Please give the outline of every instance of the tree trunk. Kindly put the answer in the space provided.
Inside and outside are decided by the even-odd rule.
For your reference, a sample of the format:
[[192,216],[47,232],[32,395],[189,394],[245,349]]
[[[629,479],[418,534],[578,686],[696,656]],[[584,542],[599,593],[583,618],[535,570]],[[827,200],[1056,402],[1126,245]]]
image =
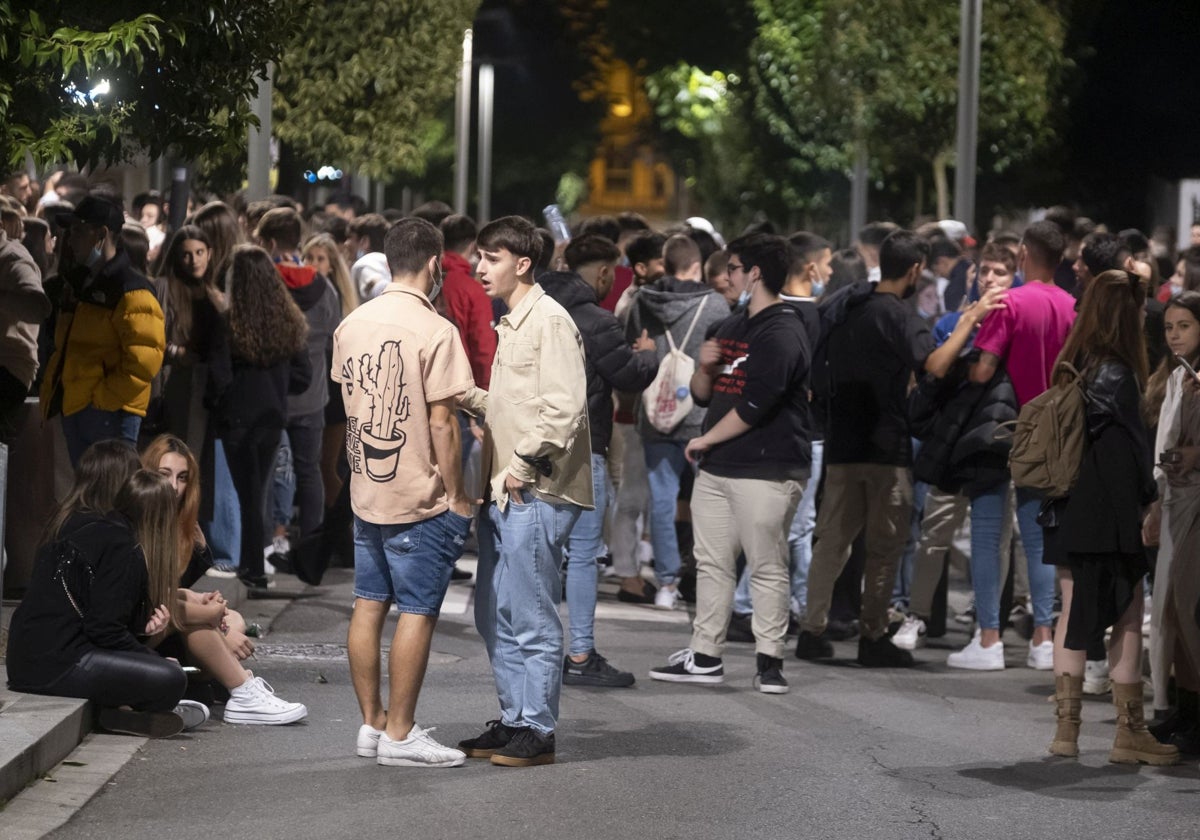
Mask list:
[[925,196],[925,187],[923,175],[918,172],[915,176],[915,193],[913,219],[922,219],[923,215]]
[[933,171],[937,203],[937,219],[940,220],[949,218],[950,212],[950,199],[948,183],[947,169],[951,152],[944,150],[935,155],[933,162]]

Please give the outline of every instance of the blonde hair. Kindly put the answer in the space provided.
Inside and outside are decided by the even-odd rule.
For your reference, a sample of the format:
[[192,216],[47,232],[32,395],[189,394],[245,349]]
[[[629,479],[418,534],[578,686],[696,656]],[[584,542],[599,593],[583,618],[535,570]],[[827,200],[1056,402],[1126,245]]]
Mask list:
[[114,508],[129,519],[147,568],[151,609],[165,605],[171,612],[170,626],[180,629],[177,609],[179,534],[178,505],[176,494],[169,481],[155,471],[140,469],[130,476],[117,496]]
[[337,291],[341,304],[342,318],[346,317],[357,308],[360,303],[357,288],[351,279],[350,272],[340,250],[332,236],[327,233],[317,233],[308,238],[303,246],[302,257],[307,258],[311,250],[318,248],[324,249],[330,262],[332,275],[329,279]]
[[142,453],[142,468],[158,473],[163,456],[171,452],[184,459],[187,465],[188,479],[183,495],[178,501],[179,549],[177,577],[181,576],[188,564],[194,549],[201,495],[200,470],[197,460],[188,446],[179,438],[170,434],[164,434],[154,439]]

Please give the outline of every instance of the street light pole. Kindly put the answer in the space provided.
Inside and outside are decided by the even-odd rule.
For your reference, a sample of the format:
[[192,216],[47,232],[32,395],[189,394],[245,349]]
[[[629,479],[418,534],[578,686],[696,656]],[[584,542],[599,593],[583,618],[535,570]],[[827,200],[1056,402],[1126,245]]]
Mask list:
[[961,0],[960,43],[960,61],[958,85],[956,158],[954,200],[954,215],[970,229],[974,229],[975,215],[978,130],[978,116],[982,11],[983,0]]
[[462,64],[456,94],[456,145],[455,168],[455,211],[460,214],[465,214],[467,209],[469,138],[470,138],[473,36],[473,30],[468,28],[464,32]]
[[482,64],[479,69],[478,136],[478,185],[477,189],[478,215],[477,221],[481,225],[486,223],[490,218],[490,207],[492,164],[492,147],[494,100],[494,67],[490,64]]
[[247,184],[247,199],[251,201],[265,199],[270,193],[270,170],[271,166],[270,143],[272,129],[271,112],[274,66],[270,64],[265,78],[259,80],[257,93],[252,103],[252,109],[259,122],[259,126],[250,130],[248,139]]

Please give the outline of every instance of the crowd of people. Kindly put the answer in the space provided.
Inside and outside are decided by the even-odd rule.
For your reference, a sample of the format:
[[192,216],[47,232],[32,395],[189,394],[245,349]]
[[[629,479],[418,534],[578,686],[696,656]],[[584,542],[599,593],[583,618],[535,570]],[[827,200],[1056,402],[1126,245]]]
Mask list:
[[[635,213],[582,219],[569,238],[512,215],[479,226],[441,202],[375,214],[349,194],[306,209],[289,197],[192,206],[176,231],[158,194],[124,198],[77,175],[57,175],[37,190],[21,172],[0,184],[0,432],[11,442],[27,395],[35,394],[75,473],[50,522],[10,634],[7,671],[14,690],[92,698],[107,729],[164,736],[205,722],[215,701],[227,723],[289,724],[307,715],[242,665],[255,649],[244,622],[217,593],[192,589],[203,576],[238,577],[252,596],[269,594],[279,570],[316,584],[331,561],[354,567],[355,604],[347,641],[351,678],[363,717],[355,752],[390,766],[456,766],[473,757],[516,768],[554,762],[561,685],[627,688],[637,680],[601,655],[595,619],[599,576],[613,579],[619,601],[665,611],[695,605],[689,643],[649,672],[651,680],[720,685],[727,644],[754,644],[757,691],[782,695],[789,636],[797,659],[818,663],[835,657],[834,641],[857,638],[857,663],[866,668],[909,668],[928,637],[945,634],[945,578],[958,534],[968,528],[971,642],[945,659],[951,669],[1004,670],[1006,628],[1021,636],[1026,667],[1053,672],[1057,723],[1049,752],[1076,756],[1082,694],[1112,694],[1118,717],[1111,761],[1168,764],[1200,751],[1200,589],[1189,561],[1200,528],[1200,242],[1180,252],[1135,230],[1113,232],[1058,206],[1016,232],[997,229],[978,242],[961,222],[869,223],[845,250],[806,230],[783,235],[763,221],[728,241],[702,217],[659,231]],[[473,616],[492,665],[500,714],[477,736],[448,748],[415,721],[419,694],[440,607],[469,542],[478,543]],[[1010,471],[1011,430],[1072,388],[1082,394],[1081,455],[1067,486],[1048,493]],[[1143,622],[1148,603],[1154,725],[1143,710]],[[384,701],[379,648],[390,610],[398,610]]]

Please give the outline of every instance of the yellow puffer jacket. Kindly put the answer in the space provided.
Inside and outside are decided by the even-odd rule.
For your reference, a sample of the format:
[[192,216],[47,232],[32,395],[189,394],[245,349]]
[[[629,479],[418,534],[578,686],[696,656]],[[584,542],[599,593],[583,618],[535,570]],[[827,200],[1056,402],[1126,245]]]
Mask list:
[[47,374],[42,386],[41,401],[43,416],[72,415],[90,406],[107,411],[123,410],[144,418],[150,398],[151,383],[161,368],[165,346],[164,316],[150,283],[132,267],[123,249],[105,265],[89,284],[68,283],[67,301],[59,313],[55,337],[55,349],[46,368]]

